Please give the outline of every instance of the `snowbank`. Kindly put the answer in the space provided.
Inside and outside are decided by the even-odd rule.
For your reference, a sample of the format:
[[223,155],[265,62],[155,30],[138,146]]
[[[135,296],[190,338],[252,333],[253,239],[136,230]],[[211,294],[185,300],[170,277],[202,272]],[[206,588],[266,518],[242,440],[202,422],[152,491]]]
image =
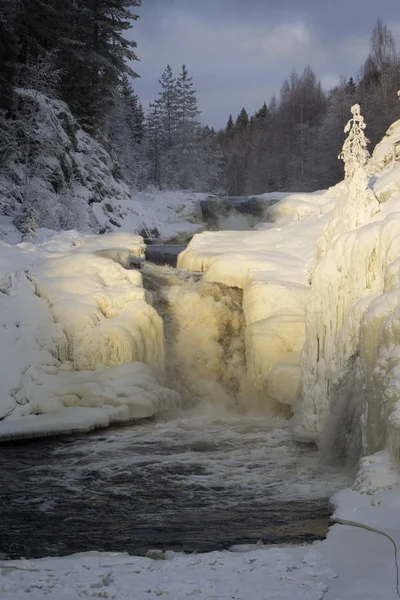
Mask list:
[[2,600],[14,600],[47,598],[47,600],[74,600],[82,597],[91,598],[115,598],[119,600],[154,600],[161,596],[167,600],[186,600],[193,597],[208,600],[212,598],[246,600],[250,598],[275,598],[281,600],[322,600],[328,587],[327,582],[335,578],[335,573],[320,563],[316,553],[303,547],[290,549],[273,548],[266,550],[261,547],[256,550],[237,552],[217,552],[193,555],[154,552],[154,556],[159,556],[165,560],[156,560],[119,554],[83,553],[64,558],[0,562],[2,577],[0,583],[0,593]]
[[87,430],[97,426],[106,426],[112,422],[145,417],[176,406],[179,402],[178,394],[162,386],[164,361],[163,322],[151,305],[151,295],[143,289],[141,271],[125,269],[132,261],[141,259],[144,247],[142,238],[131,234],[112,234],[101,236],[80,236],[75,233],[65,233],[39,244],[2,245],[0,265],[1,348],[3,359],[0,369],[3,391],[0,402],[0,438],[26,437],[62,431]]

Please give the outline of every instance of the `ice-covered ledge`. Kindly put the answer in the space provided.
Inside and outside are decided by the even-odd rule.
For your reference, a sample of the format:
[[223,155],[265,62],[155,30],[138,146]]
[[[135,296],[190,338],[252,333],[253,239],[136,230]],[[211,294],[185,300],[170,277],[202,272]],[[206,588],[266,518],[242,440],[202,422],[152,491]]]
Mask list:
[[400,466],[400,430],[397,406],[400,400],[400,331],[399,327],[400,271],[400,165],[392,160],[394,142],[399,138],[400,125],[398,121],[389,130],[387,135],[376,148],[372,157],[366,165],[358,165],[353,174],[332,189],[336,202],[329,221],[318,243],[316,266],[312,275],[311,295],[306,310],[306,341],[301,360],[302,373],[301,400],[296,406],[296,433],[307,435],[312,432],[317,436],[323,434],[323,441],[334,454],[354,459],[388,448],[391,461]]
[[249,379],[265,405],[276,402],[292,405],[297,395],[300,378],[300,355],[305,339],[305,308],[310,292],[310,271],[315,252],[316,244],[326,220],[325,215],[329,208],[331,200],[329,193],[322,192],[311,194],[296,194],[282,195],[282,200],[270,209],[275,222],[259,226],[258,230],[207,232],[195,236],[186,250],[179,255],[177,267],[195,271],[203,271],[205,280],[243,289],[243,308],[246,321],[246,354]]
[[163,386],[164,353],[163,322],[151,304],[151,295],[143,288],[140,270],[126,269],[133,259],[141,260],[144,248],[143,238],[131,234],[95,236],[81,236],[70,233],[57,235],[41,244],[2,245],[1,280],[6,281],[5,291],[0,296],[1,354],[7,358],[0,367],[3,392],[0,401],[0,439],[41,436],[56,433],[88,430],[115,422],[149,417],[158,412],[176,407],[179,403],[179,394]]

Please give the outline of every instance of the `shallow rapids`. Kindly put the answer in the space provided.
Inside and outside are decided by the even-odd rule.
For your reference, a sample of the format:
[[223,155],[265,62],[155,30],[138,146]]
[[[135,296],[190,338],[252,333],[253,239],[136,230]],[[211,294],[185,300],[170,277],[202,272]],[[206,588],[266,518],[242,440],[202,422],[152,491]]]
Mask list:
[[152,294],[155,307],[163,319],[166,356],[165,384],[180,392],[182,406],[173,413],[161,415],[154,419],[86,435],[8,444],[1,446],[0,477],[0,503],[3,509],[0,524],[0,556],[9,558],[54,556],[92,550],[123,551],[133,554],[143,554],[154,548],[201,552],[228,548],[232,545],[246,543],[301,543],[320,539],[326,535],[329,517],[328,499],[333,492],[348,485],[352,474],[324,465],[315,449],[296,444],[292,439],[288,420],[260,411],[260,406],[253,400],[247,380],[241,291],[200,282],[201,276],[165,267],[146,265],[143,271],[144,285]]
[[329,516],[328,497],[336,490],[348,485],[349,480],[344,472],[323,466],[314,450],[294,444],[285,420],[227,414],[204,415],[190,410],[138,425],[111,429],[101,433],[2,446],[0,501],[3,515],[0,521],[0,543],[2,557],[33,557],[62,555],[86,550],[126,551],[132,554],[143,554],[152,548],[192,551],[207,551],[226,548],[235,543],[299,543],[319,539],[326,534]]

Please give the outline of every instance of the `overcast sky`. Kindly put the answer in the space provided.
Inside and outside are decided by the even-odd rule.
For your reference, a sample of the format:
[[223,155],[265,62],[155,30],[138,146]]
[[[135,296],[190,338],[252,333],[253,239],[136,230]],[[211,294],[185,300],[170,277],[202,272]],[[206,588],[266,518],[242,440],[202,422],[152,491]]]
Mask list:
[[136,10],[140,17],[130,35],[138,44],[137,53],[141,62],[132,65],[141,77],[133,84],[145,107],[156,97],[159,89],[158,80],[168,62],[177,73],[185,63],[194,80],[203,122],[217,128],[224,126],[230,113],[235,117],[243,105],[251,114],[278,92],[284,80],[294,68],[301,72],[306,65],[310,65],[328,90],[342,77],[356,76],[368,53],[372,29],[378,16],[391,28],[399,47],[400,35],[400,0],[307,0],[142,0],[142,7]]

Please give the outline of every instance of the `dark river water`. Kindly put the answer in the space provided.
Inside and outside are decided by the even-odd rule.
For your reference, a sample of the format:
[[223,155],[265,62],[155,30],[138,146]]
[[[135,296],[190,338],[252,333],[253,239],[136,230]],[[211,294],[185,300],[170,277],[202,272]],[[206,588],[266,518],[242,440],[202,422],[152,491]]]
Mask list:
[[168,265],[176,268],[177,263],[178,255],[185,249],[187,245],[173,245],[157,244],[153,244],[146,247],[146,260],[159,265]]
[[87,435],[48,439],[2,445],[0,449],[0,553],[2,558],[54,556],[89,550],[126,551],[132,554],[145,554],[149,549],[157,548],[200,552],[227,548],[232,544],[262,541],[267,544],[308,542],[325,536],[329,519],[328,498],[336,490],[349,485],[349,474],[323,465],[316,452],[309,447],[294,444],[285,420],[262,417],[221,414],[208,415],[186,411],[134,425],[115,428]]

